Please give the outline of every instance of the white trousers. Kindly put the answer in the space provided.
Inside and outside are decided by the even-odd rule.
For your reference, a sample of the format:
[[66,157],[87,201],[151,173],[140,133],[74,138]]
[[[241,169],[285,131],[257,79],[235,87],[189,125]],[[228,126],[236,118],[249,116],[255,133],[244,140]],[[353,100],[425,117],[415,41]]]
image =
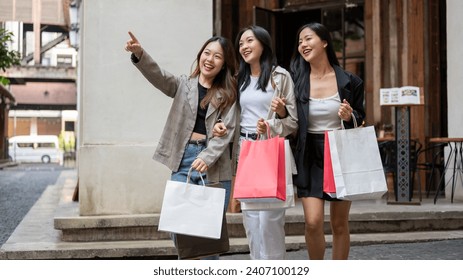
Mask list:
[[278,210],[254,211],[243,211],[243,223],[245,228],[249,246],[251,259],[274,260],[285,259],[286,252],[284,224],[285,224],[285,209],[276,209]]

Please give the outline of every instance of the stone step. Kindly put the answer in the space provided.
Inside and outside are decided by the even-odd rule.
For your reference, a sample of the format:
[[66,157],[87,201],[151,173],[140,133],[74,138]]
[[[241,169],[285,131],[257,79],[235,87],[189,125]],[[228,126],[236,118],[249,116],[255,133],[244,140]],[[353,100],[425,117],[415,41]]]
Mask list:
[[[71,200],[75,185],[65,184],[55,213],[54,222],[54,229],[61,231],[61,239],[66,242],[86,242],[144,240],[169,240],[169,233],[158,231],[159,214],[108,215],[100,216],[79,216],[79,203]],[[388,206],[382,201],[366,203],[362,209],[358,206],[352,207],[349,220],[350,229],[351,233],[376,233],[443,230],[454,230],[463,229],[463,212],[459,208],[443,210],[439,208],[418,209],[419,206],[409,206],[405,212],[403,207]],[[305,225],[302,204],[297,200],[296,207],[286,210],[285,232],[287,236],[303,236]],[[246,236],[242,221],[242,213],[227,213],[227,228],[231,238],[242,238]],[[330,234],[329,214],[325,215],[325,233]],[[329,208],[325,208],[325,213],[329,213]]]
[[[159,214],[118,215],[96,216],[78,216],[78,203],[71,201],[72,205],[67,206],[65,211],[57,211],[54,220],[54,228],[62,232],[62,240],[69,242],[109,241],[126,240],[161,240],[169,239],[169,234],[157,230]],[[457,230],[463,228],[463,211],[423,211],[421,212],[397,212],[381,213],[375,212],[351,213],[349,221],[351,233],[375,233],[444,230]],[[304,235],[305,224],[302,209],[296,208],[287,211],[285,227],[285,231],[287,236]],[[241,213],[227,213],[228,232],[230,237],[246,237],[243,225]],[[325,233],[331,234],[329,216],[325,216]]]

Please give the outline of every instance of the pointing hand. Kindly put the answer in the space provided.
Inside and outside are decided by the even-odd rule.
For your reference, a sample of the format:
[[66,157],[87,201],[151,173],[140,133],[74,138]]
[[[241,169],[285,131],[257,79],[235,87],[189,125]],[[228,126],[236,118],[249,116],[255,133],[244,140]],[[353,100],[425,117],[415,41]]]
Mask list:
[[128,33],[131,38],[131,39],[127,41],[125,49],[126,51],[131,52],[132,52],[139,60],[143,53],[143,50],[138,40],[133,34],[133,33],[129,31]]

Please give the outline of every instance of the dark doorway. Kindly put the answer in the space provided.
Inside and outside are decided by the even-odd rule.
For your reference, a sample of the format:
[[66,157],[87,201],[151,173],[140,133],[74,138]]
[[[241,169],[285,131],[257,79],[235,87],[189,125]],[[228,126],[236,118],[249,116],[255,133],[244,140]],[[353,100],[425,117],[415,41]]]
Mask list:
[[273,11],[257,7],[255,7],[255,24],[263,27],[269,31],[274,41],[274,48],[277,56],[278,62],[284,68],[289,69],[289,63],[295,47],[296,41],[296,33],[300,26],[313,21],[320,22],[321,20],[321,12],[319,9],[311,10],[288,12],[284,12],[283,10]]
[[364,78],[364,58],[365,54],[364,37],[364,12],[362,4],[347,7],[344,5],[339,5],[322,8],[311,8],[304,5],[304,9],[286,9],[270,10],[258,7],[254,7],[254,24],[259,25],[267,29],[274,40],[274,46],[279,64],[285,68],[289,69],[290,60],[297,44],[296,35],[297,31],[302,25],[312,22],[320,22],[326,26],[330,30],[335,48],[340,64],[346,69]]

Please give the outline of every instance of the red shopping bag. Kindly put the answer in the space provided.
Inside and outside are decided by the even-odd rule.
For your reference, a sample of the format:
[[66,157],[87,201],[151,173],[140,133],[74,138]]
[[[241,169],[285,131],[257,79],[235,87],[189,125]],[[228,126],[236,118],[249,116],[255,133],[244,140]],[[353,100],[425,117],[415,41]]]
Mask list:
[[278,136],[264,140],[250,141],[246,140],[242,141],[235,181],[233,197],[243,202],[262,202],[266,201],[273,202],[286,200],[285,148],[284,138]]
[[323,179],[323,192],[324,192],[330,196],[335,198],[336,196],[336,189],[333,170],[330,149],[330,145],[328,135],[328,131],[325,131],[324,152],[324,158]]

